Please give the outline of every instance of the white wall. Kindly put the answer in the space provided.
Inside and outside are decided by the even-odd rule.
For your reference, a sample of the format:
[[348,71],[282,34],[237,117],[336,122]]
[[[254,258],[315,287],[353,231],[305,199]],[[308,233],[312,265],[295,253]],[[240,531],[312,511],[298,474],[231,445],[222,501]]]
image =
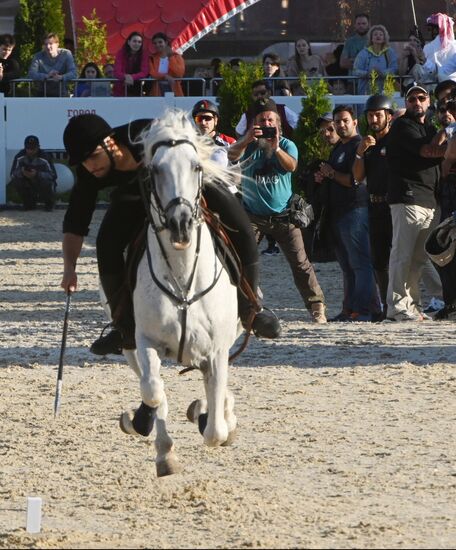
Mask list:
[[[15,154],[23,148],[24,136],[31,134],[38,135],[42,149],[63,150],[63,131],[71,117],[85,112],[96,113],[103,117],[113,126],[121,125],[138,118],[155,118],[160,116],[166,108],[176,107],[190,111],[199,98],[195,97],[175,97],[172,93],[163,98],[145,97],[135,98],[6,98],[0,93],[0,114],[4,112],[6,117],[5,121],[0,116],[0,174],[4,175],[0,184],[0,205],[7,203],[5,189],[8,182],[11,164]],[[364,104],[368,96],[329,96],[332,104]],[[284,103],[290,108],[299,113],[302,108],[301,97],[297,96],[287,97],[279,96],[274,98],[277,103]],[[214,97],[205,99],[217,101]]]

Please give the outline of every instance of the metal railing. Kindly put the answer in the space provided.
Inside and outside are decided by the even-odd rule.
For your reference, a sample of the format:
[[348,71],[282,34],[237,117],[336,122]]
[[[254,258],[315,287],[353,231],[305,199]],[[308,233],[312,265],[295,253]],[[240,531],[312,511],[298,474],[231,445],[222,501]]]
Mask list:
[[[317,76],[307,77],[307,81],[323,80],[327,82],[330,92],[334,95],[358,95],[357,90],[357,82],[362,78],[352,75],[347,76]],[[262,78],[270,84],[273,96],[285,95],[289,95],[280,93],[280,89],[284,88],[283,83],[288,83],[288,88],[293,89],[293,82],[298,84],[297,91],[299,90],[300,77],[282,76],[278,77]],[[404,86],[404,81],[413,79],[413,75],[392,75],[398,88],[397,92],[401,92]],[[224,78],[213,78],[210,80],[209,91],[211,96],[217,95],[217,90]],[[422,83],[426,85],[431,85],[438,84],[436,80]],[[335,84],[343,83],[344,88],[335,89]],[[299,93],[292,93],[290,95],[299,96],[303,95]]]
[[[120,80],[108,78],[86,79],[81,78],[65,81],[37,81],[28,78],[12,79],[12,97],[17,97],[16,85],[26,84],[27,95],[24,97],[30,97],[37,94],[32,94],[32,86],[43,87],[43,94],[39,94],[40,97],[48,97],[47,86],[52,84],[53,89],[59,84],[59,95],[49,97],[68,97],[63,93],[64,85],[70,89],[70,94],[74,97],[82,97],[77,95],[78,83],[92,83],[91,88],[96,90],[95,84],[99,85],[99,93],[90,94],[91,97],[105,97],[112,94],[102,92],[103,88],[107,92],[107,84],[111,93],[113,84]],[[209,80],[201,77],[182,77],[174,80],[181,82],[183,86],[185,96],[216,96],[218,87],[223,82],[223,78],[213,78]],[[323,80],[327,82],[330,92],[334,95],[357,95],[357,83],[361,77],[353,76],[316,76],[307,78],[308,81]],[[272,86],[272,96],[284,95],[303,96],[299,92],[300,77],[273,77],[264,79]],[[153,82],[163,82],[163,80],[148,77],[134,81],[140,83],[139,96],[149,96]],[[396,84],[398,93],[403,91],[404,81],[413,79],[412,75],[392,75]],[[291,94],[282,94],[279,89],[284,87],[284,83],[295,92]],[[125,97],[129,96],[129,86],[124,84]],[[422,83],[428,87],[438,83],[433,81]],[[299,84],[295,89],[293,83]]]
[[[23,95],[18,96],[17,91],[17,86],[24,84],[27,93],[25,97],[31,97],[37,93],[33,94],[33,86],[38,92],[39,97],[68,97],[68,94],[62,94],[65,87],[70,90],[70,94],[74,97],[82,97],[77,95],[78,83],[91,83],[93,90],[95,84],[100,84],[100,92],[102,89],[102,85],[110,84],[110,89],[115,82],[121,82],[117,79],[105,78],[86,79],[80,78],[66,81],[40,80],[36,80],[28,78],[11,79],[12,91],[12,97],[24,97]],[[190,96],[203,96],[207,95],[207,83],[205,78],[199,77],[184,77],[174,79],[182,83],[185,95]],[[163,80],[148,77],[134,81],[140,84],[139,96],[148,96],[153,82],[163,82]],[[55,89],[58,83],[59,95],[49,95],[47,91],[49,86]],[[126,98],[129,94],[129,87],[126,82],[124,85],[124,94]],[[97,96],[103,97],[109,94],[98,93],[100,94],[91,94],[92,97]]]

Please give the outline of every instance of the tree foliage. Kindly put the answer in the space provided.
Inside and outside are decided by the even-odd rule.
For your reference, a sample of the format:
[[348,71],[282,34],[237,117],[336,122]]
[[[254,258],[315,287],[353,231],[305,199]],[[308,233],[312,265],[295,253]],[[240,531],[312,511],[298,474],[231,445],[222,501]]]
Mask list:
[[106,24],[102,24],[96,13],[96,9],[94,8],[89,18],[82,16],[83,26],[78,30],[77,37],[76,63],[80,70],[87,62],[95,62],[100,68],[108,61],[107,40],[107,29]]
[[65,31],[64,17],[62,7],[62,0],[19,0],[19,10],[15,19],[16,55],[18,58],[24,73],[26,73],[29,65],[34,54],[41,50],[44,36],[50,32],[57,33],[62,44],[64,39]]
[[259,63],[245,63],[241,62],[238,70],[233,70],[229,64],[222,64],[220,68],[220,73],[223,80],[218,93],[220,100],[220,116],[219,131],[233,136],[234,129],[242,115],[248,108],[251,101],[252,84],[257,80],[261,79],[263,75],[262,65]]
[[329,89],[327,82],[322,79],[309,82],[304,74],[300,77],[300,84],[304,91],[304,95],[302,99],[302,109],[297,127],[294,134],[294,140],[298,148],[299,156],[299,161],[298,174],[304,170],[313,162],[319,159],[327,159],[329,152],[329,147],[320,137],[316,124],[318,118],[327,112],[332,110],[331,102],[328,98]]

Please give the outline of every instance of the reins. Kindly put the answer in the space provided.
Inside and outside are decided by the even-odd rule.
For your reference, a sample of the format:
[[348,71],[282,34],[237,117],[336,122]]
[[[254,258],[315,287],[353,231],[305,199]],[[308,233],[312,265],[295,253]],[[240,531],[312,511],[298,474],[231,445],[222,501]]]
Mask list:
[[[163,258],[169,271],[173,284],[176,290],[172,291],[159,281],[153,269],[152,259],[148,241],[148,232],[146,232],[146,252],[149,270],[152,279],[157,286],[177,307],[181,312],[181,323],[182,329],[179,344],[177,361],[181,364],[184,351],[187,323],[187,316],[188,308],[212,290],[220,279],[223,269],[223,265],[217,273],[217,258],[213,232],[210,232],[214,247],[214,277],[212,283],[205,289],[195,294],[189,299],[189,295],[196,271],[201,245],[202,220],[212,229],[234,253],[237,263],[241,266],[239,258],[228,236],[221,223],[212,212],[208,209],[202,196],[202,170],[199,171],[198,191],[194,207],[183,197],[176,197],[163,208],[156,189],[155,183],[148,169],[144,168],[141,172],[139,178],[139,186],[141,195],[146,211],[148,223],[155,235]],[[186,204],[191,208],[193,218],[197,224],[197,241],[192,269],[187,282],[184,286],[180,285],[175,276],[164,246],[159,234],[166,228],[166,213],[173,205]],[[249,316],[246,328],[246,334],[239,348],[229,357],[229,362],[239,356],[245,349],[249,340],[253,321],[256,313],[260,308],[256,296],[248,283],[242,275],[241,268],[240,289],[255,306]],[[158,148],[163,146],[172,147],[183,144],[189,144],[196,150],[194,144],[185,139],[175,140],[159,141],[152,147],[151,154],[152,158]],[[162,225],[156,225],[151,212],[151,207],[155,209]],[[183,374],[198,367],[186,367],[178,373]],[[150,201],[147,191],[154,196],[155,205]]]

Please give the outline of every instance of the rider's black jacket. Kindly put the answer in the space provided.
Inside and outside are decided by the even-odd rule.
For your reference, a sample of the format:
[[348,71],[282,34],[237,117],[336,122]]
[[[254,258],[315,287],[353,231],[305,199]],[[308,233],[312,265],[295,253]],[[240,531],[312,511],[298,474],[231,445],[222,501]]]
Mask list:
[[[126,202],[137,203],[138,215],[144,216],[144,209],[141,204],[139,186],[137,175],[139,170],[127,171],[111,170],[106,177],[98,178],[89,173],[83,166],[79,165],[77,169],[77,180],[71,192],[69,203],[63,222],[63,233],[72,233],[85,237],[89,231],[89,227],[97,201],[99,191],[109,187],[115,188],[111,196],[111,202],[122,200]],[[139,119],[127,124],[114,128],[113,136],[116,142],[126,146],[138,163],[142,158],[142,147],[137,141],[138,135],[151,124],[151,119]]]

